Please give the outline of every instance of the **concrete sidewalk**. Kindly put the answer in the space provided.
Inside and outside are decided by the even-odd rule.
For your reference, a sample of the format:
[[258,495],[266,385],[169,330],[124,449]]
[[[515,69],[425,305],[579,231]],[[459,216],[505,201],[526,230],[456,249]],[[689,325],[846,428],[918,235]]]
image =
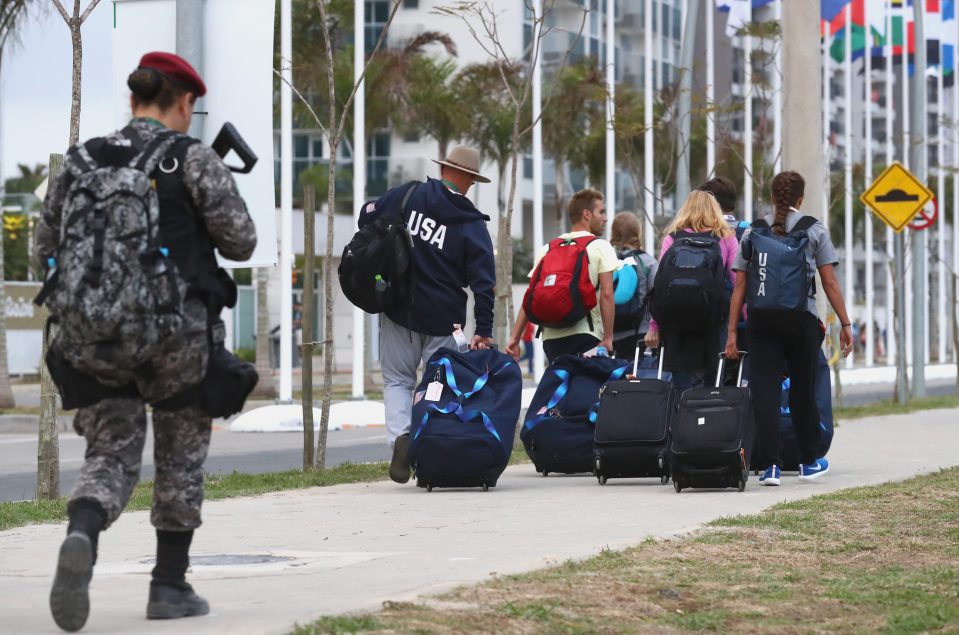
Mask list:
[[[100,539],[101,551],[91,591],[92,612],[84,633],[284,633],[321,615],[376,609],[386,600],[406,600],[486,579],[493,574],[513,573],[640,543],[645,537],[675,536],[723,515],[756,513],[774,503],[854,486],[880,483],[959,464],[959,410],[949,410],[843,422],[836,432],[830,473],[814,484],[800,484],[789,474],[780,488],[762,488],[752,477],[745,492],[686,490],[681,495],[653,480],[618,480],[600,488],[593,477],[540,477],[529,464],[510,468],[491,492],[476,490],[436,490],[429,494],[411,485],[402,487],[387,482],[322,488],[210,503],[204,509],[205,524],[194,540],[191,582],[211,603],[212,615],[167,623],[147,622],[144,617],[154,535],[147,512],[128,513]],[[48,613],[47,598],[64,525],[43,525],[0,532],[0,591],[3,633],[59,633]]]

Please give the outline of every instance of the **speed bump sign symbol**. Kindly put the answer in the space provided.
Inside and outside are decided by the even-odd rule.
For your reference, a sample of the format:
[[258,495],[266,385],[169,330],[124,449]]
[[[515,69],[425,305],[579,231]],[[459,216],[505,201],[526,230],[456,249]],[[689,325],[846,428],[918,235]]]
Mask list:
[[867,191],[860,196],[860,200],[885,222],[890,227],[900,233],[933,197],[933,193],[919,180],[898,162],[894,162],[874,181]]

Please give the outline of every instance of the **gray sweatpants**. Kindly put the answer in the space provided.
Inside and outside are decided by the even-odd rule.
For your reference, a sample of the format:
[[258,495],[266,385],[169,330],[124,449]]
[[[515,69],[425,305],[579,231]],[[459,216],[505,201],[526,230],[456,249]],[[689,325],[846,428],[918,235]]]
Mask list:
[[381,353],[381,366],[384,385],[384,401],[388,444],[392,448],[397,437],[410,431],[411,423],[413,393],[419,379],[418,373],[421,363],[425,363],[437,350],[443,347],[457,348],[453,336],[432,336],[412,331],[392,321],[384,315],[380,315]]

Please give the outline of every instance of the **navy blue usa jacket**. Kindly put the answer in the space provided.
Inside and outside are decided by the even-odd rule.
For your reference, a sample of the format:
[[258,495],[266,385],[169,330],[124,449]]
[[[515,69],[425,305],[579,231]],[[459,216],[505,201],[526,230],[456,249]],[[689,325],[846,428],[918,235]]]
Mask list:
[[[413,259],[416,266],[412,309],[402,308],[386,313],[391,320],[413,331],[435,336],[451,335],[455,324],[466,325],[467,285],[474,294],[476,335],[492,337],[495,273],[495,267],[492,242],[485,223],[491,219],[477,210],[470,199],[447,188],[442,181],[428,178],[426,183],[417,186],[406,206],[405,216],[413,241]],[[358,223],[360,228],[376,219],[379,214],[397,211],[405,188],[399,187],[390,190],[374,202],[363,206]]]

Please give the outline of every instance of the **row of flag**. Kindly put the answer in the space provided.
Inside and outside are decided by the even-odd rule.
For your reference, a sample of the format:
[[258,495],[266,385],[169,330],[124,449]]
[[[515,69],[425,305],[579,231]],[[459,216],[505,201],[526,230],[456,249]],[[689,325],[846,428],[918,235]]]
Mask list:
[[[834,37],[830,50],[831,57],[840,63],[845,57],[846,18],[845,7],[851,5],[851,45],[853,60],[862,57],[869,52],[878,68],[885,63],[885,47],[888,39],[892,47],[893,62],[905,54],[912,73],[911,57],[915,52],[915,41],[913,0],[822,0],[821,19],[823,37],[829,35]],[[955,66],[956,43],[959,38],[959,27],[956,20],[956,0],[916,0],[925,3],[923,27],[926,44],[927,67],[930,73],[942,72],[945,77],[951,76]]]
[[[833,38],[829,53],[835,61],[840,62],[845,58],[846,17],[845,8],[850,4],[852,56],[854,60],[863,57],[868,50],[874,61],[874,67],[880,69],[885,62],[885,47],[887,38],[891,38],[893,63],[905,53],[912,73],[911,57],[915,51],[915,43],[913,18],[913,0],[821,0],[821,30],[823,37],[829,36]],[[929,73],[936,73],[941,68],[945,78],[951,76],[955,66],[956,43],[959,38],[959,29],[956,18],[956,0],[916,0],[925,3],[924,27]],[[726,34],[733,37],[748,21],[749,12],[770,4],[773,0],[715,0],[718,10],[728,13]]]

